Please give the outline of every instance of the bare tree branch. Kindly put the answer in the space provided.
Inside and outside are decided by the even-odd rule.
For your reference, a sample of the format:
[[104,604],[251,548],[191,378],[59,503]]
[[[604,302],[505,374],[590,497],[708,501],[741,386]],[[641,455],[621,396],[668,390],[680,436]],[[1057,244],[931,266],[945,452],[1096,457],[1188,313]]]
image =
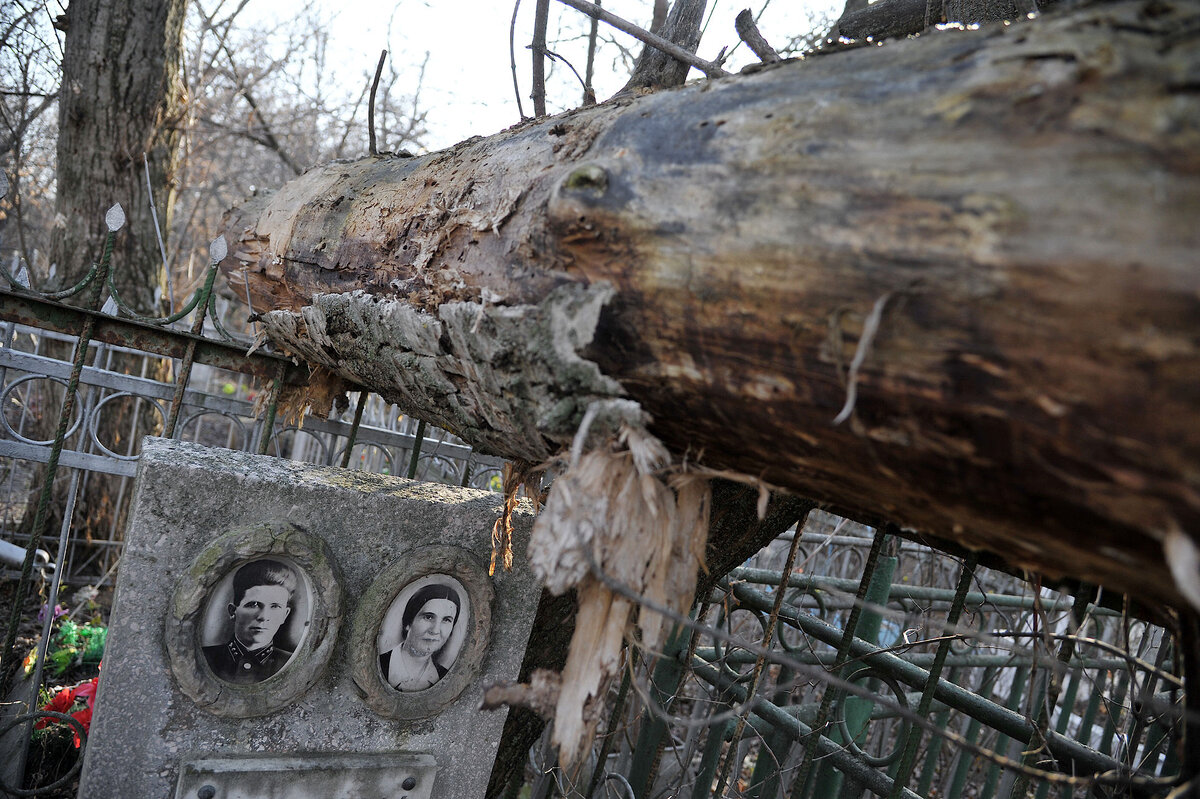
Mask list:
[[599,6],[586,0],[558,0],[594,19],[600,20],[687,65],[696,68],[710,78],[724,76],[729,74],[718,65],[700,58],[671,41],[658,36],[606,11]]
[[535,21],[532,48],[532,96],[535,117],[545,116],[547,112],[545,101],[545,72],[546,34],[549,4],[549,0],[537,0],[535,11]]
[[262,143],[277,154],[281,161],[297,175],[303,174],[303,170],[296,163],[286,151],[275,136],[254,98],[247,89],[243,87],[240,92],[253,111],[263,132]]
[[[596,49],[598,38],[598,30],[599,20],[593,17],[591,22],[588,39],[588,52],[585,71],[583,104],[587,105],[595,103],[595,94],[593,89],[594,63]],[[597,6],[602,4],[597,0]]]
[[758,30],[751,9],[745,9],[737,15],[735,22],[735,29],[739,36],[763,63],[768,63],[780,62],[780,58]]
[[43,96],[42,101],[30,111],[25,114],[16,124],[10,127],[10,133],[0,140],[0,158],[8,154],[23,138],[29,128],[57,99],[57,95]]
[[519,115],[522,121],[526,119],[523,109],[520,92],[517,71],[517,67],[515,55],[515,33],[517,18],[521,0],[515,0],[514,5],[512,18],[510,23],[509,40],[510,60],[513,82],[514,91],[518,108]]
[[369,90],[365,85],[353,106],[348,117],[345,119],[342,134],[337,145],[334,149],[334,158],[342,158],[346,144],[354,125],[354,121],[358,109],[361,105]]
[[[250,106],[263,132],[261,143],[276,154],[285,165],[297,175],[301,175],[303,171],[285,150],[274,134],[267,120],[251,92],[248,83],[242,79],[231,49],[228,44],[227,37],[232,20],[245,7],[249,0],[243,0],[223,23],[224,31],[218,38],[217,49],[225,54],[231,73],[239,92]],[[212,16],[205,13],[202,7],[197,5],[201,15],[214,31],[218,28],[212,21]]]
[[22,13],[14,16],[10,23],[6,25],[2,33],[0,33],[0,47],[6,47],[15,32],[22,30],[22,26],[36,13],[36,9],[26,9],[22,8]]
[[368,106],[368,122],[369,154],[378,155],[375,127],[375,101],[378,88],[387,53],[386,49],[381,52],[371,85]]

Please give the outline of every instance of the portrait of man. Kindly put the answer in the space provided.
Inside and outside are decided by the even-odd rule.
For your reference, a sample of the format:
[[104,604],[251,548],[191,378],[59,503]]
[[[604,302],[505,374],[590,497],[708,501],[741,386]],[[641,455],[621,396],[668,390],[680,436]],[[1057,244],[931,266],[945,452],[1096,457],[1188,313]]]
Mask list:
[[416,692],[432,687],[448,673],[462,645],[468,610],[465,590],[457,580],[445,575],[437,575],[416,581],[401,591],[389,610],[381,627],[379,665],[387,684],[401,692]]
[[228,629],[226,641],[202,647],[203,655],[214,675],[223,681],[235,684],[253,684],[273,676],[292,658],[294,644],[279,633],[294,612],[298,579],[293,568],[280,560],[260,559],[242,565],[232,575],[232,595],[223,610],[225,618],[221,618],[218,598],[210,599],[210,623]]

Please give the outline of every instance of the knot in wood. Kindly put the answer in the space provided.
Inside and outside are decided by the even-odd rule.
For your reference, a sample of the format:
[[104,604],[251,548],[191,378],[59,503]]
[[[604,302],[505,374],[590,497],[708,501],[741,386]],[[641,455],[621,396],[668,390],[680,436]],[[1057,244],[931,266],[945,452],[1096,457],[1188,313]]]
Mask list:
[[591,191],[601,195],[608,187],[608,176],[603,168],[594,164],[589,164],[577,168],[570,173],[563,184],[563,189],[578,191]]

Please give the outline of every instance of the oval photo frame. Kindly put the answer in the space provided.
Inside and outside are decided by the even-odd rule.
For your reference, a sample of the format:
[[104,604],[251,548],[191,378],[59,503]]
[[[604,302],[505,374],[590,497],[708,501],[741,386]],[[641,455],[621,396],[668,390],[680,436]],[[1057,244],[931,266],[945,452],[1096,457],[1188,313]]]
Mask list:
[[[171,670],[181,691],[208,713],[231,718],[247,718],[271,714],[292,704],[318,681],[334,651],[341,622],[343,594],[341,575],[326,541],[287,522],[276,521],[236,528],[216,538],[198,554],[186,572],[178,579],[165,622],[165,639]],[[266,671],[247,682],[231,682],[216,675],[222,648],[211,644],[215,625],[223,604],[232,620],[236,603],[231,603],[235,573],[255,563],[251,571],[261,575],[264,562],[273,571],[291,571],[296,580],[285,593],[294,596],[281,616],[290,617],[287,626],[270,630],[278,644],[281,637],[296,648],[290,654],[280,647],[273,658],[261,658]]]
[[[460,547],[438,545],[411,550],[382,570],[364,594],[353,617],[350,640],[352,676],[368,707],[383,717],[400,720],[420,719],[436,714],[458,698],[479,675],[490,641],[491,616],[495,592],[485,567],[473,553]],[[445,645],[456,648],[451,663],[438,667],[439,675],[429,687],[417,690],[399,690],[390,684],[381,664],[381,657],[403,633],[395,628],[397,619],[409,613],[405,607],[412,602],[421,602],[422,590],[429,585],[439,585],[458,594],[458,617]]]

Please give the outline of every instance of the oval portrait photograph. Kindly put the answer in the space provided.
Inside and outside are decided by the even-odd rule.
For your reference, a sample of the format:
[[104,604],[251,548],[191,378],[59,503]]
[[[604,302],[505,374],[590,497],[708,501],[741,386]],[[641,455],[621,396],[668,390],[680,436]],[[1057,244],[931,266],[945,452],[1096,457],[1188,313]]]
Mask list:
[[470,623],[469,599],[462,583],[448,575],[438,574],[424,577],[412,582],[402,590],[386,613],[381,624],[378,642],[380,668],[386,683],[400,692],[413,692],[430,688],[445,676],[456,660]]
[[280,519],[234,528],[215,538],[194,556],[191,567],[179,576],[166,616],[164,633],[171,670],[179,689],[205,711],[234,719],[266,715],[288,707],[319,680],[336,646],[342,617],[342,577],[332,552],[322,538]]
[[234,684],[255,684],[275,675],[291,661],[301,645],[310,621],[311,589],[303,572],[284,559],[264,558],[241,564],[217,584],[207,602],[201,639],[203,657],[217,679]]
[[398,720],[425,718],[437,714],[456,700],[478,677],[490,643],[492,608],[495,592],[484,561],[466,549],[449,545],[430,545],[403,552],[380,571],[359,601],[352,623],[350,647],[352,677],[367,705],[379,715]]

